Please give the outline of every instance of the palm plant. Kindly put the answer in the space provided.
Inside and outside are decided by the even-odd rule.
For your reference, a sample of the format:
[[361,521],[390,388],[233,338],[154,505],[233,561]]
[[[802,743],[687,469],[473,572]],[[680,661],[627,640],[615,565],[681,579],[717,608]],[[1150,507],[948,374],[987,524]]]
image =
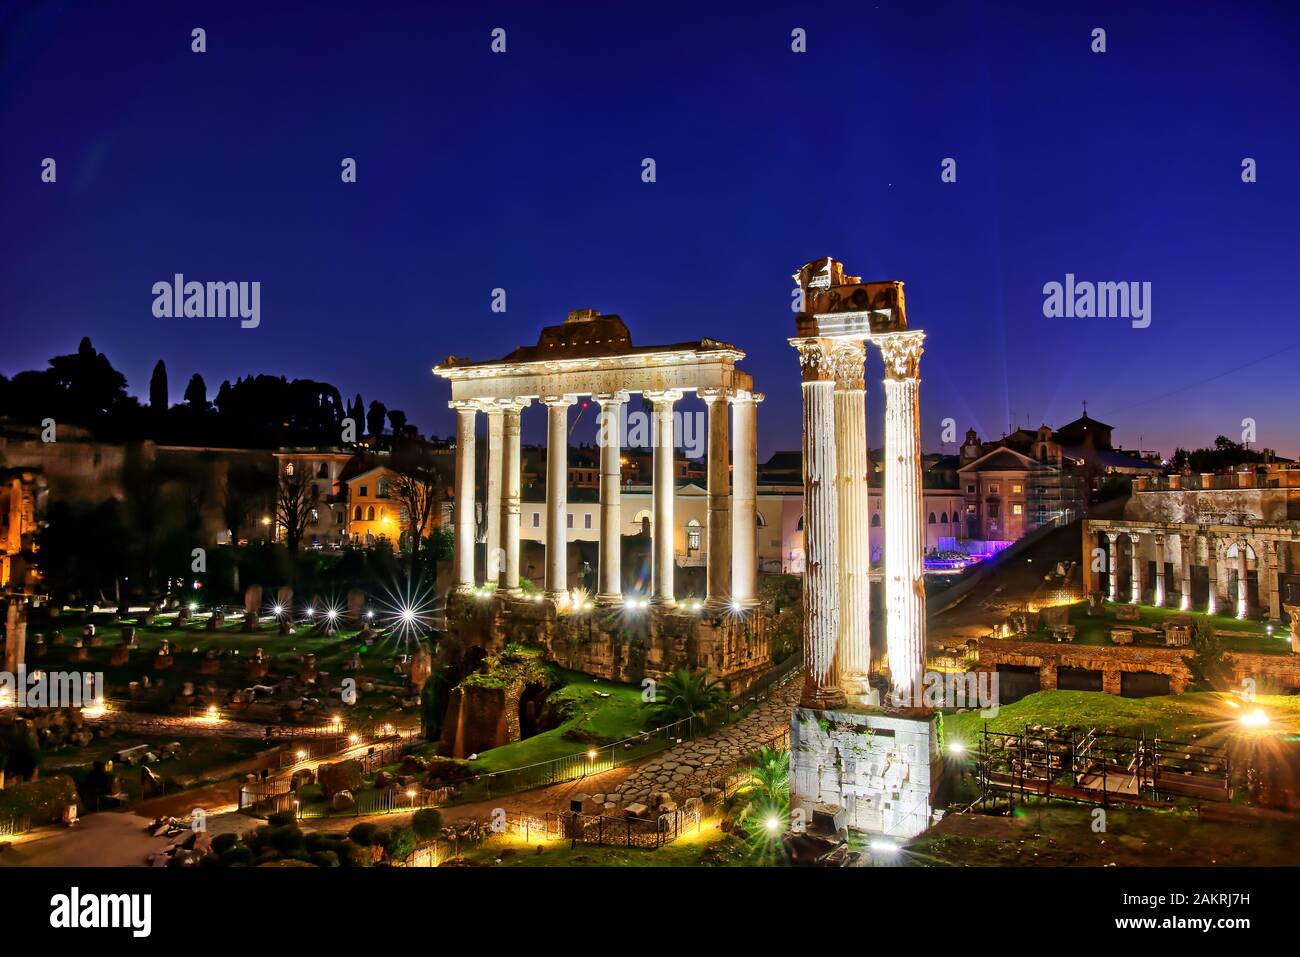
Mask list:
[[709,678],[705,671],[693,675],[687,668],[680,668],[658,683],[650,706],[652,719],[661,723],[669,723],[690,718],[698,718],[726,703],[727,693],[719,680]]

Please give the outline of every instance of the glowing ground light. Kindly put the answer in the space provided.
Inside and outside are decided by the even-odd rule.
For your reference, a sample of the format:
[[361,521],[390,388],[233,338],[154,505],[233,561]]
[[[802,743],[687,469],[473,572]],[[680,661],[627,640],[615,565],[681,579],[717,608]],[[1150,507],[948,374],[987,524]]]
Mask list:
[[274,615],[278,617],[283,614],[283,610],[282,606],[277,604],[272,609]]
[[196,611],[198,608],[198,604],[195,602],[190,602],[188,605],[188,609],[192,612]]
[[349,737],[349,742],[352,746],[358,744],[360,739],[358,734],[353,733]]
[[298,761],[302,761],[306,759],[308,753],[304,750],[300,750],[296,753],[296,757]]
[[954,741],[949,744],[948,749],[952,754],[959,755],[965,752],[965,746],[962,742]]
[[1248,727],[1263,727],[1268,725],[1269,721],[1269,716],[1261,709],[1257,708],[1243,715],[1239,719],[1242,725]]
[[781,824],[779,819],[774,815],[768,817],[765,822],[765,826],[768,832],[772,834],[777,833],[780,829]]
[[217,707],[214,705],[207,708],[205,714],[205,719],[211,722],[219,721],[219,712]]
[[336,620],[338,616],[338,613],[336,609],[331,608],[326,611],[326,616],[328,620],[332,622]]
[[592,761],[596,760],[598,753],[595,749],[592,749],[587,752],[587,758]]
[[[109,711],[108,705],[101,701],[98,701],[93,704],[83,708],[82,711],[83,716],[93,718],[101,717]],[[0,691],[0,707],[6,706],[5,692]]]
[[883,855],[892,855],[897,853],[899,849],[898,845],[892,841],[881,839],[875,839],[870,842],[869,847],[871,852]]

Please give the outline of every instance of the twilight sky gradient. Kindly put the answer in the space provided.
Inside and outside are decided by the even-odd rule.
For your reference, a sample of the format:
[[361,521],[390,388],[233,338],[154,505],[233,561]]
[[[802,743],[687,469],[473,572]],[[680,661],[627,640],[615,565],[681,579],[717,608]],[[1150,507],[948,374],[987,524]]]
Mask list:
[[[404,409],[425,432],[450,433],[449,388],[428,370],[450,353],[481,359],[502,355],[581,306],[622,314],[638,344],[711,336],[738,344],[767,401],[760,409],[760,453],[798,446],[800,414],[789,275],[807,260],[832,254],[865,279],[904,279],[911,323],[929,333],[922,369],[923,447],[938,450],[943,417],[993,438],[1015,424],[1064,424],[1081,408],[1115,425],[1118,444],[1164,450],[1240,434],[1243,417],[1257,419],[1259,444],[1300,457],[1300,335],[1294,283],[1300,267],[1300,13],[1293,3],[953,3],[513,3],[482,12],[434,3],[19,3],[0,14],[0,308],[7,334],[0,372],[38,367],[88,334],[144,396],[153,362],[165,358],[175,401],[196,369],[214,392],[222,379],[261,371],[316,378]],[[235,320],[154,319],[150,286],[179,272],[193,279],[262,282],[261,328],[242,331]],[[1042,286],[1070,272],[1080,279],[1152,282],[1152,326],[1140,331],[1122,319],[1044,319]],[[874,446],[880,437],[879,355],[868,366]],[[359,183],[340,183],[341,158],[357,158]],[[525,412],[527,437],[541,439],[544,412]],[[509,53],[491,55],[489,32],[506,28]],[[208,53],[190,53],[192,27],[208,30]],[[44,156],[58,160],[58,184],[39,181]],[[1259,183],[1241,183],[1242,157],[1257,159]],[[808,30],[808,54],[790,52],[792,28]],[[1092,28],[1107,29],[1108,53],[1090,53]],[[489,311],[492,288],[507,289],[508,313]],[[958,182],[940,182],[942,158],[957,158]],[[642,158],[657,160],[658,183],[640,182]]]

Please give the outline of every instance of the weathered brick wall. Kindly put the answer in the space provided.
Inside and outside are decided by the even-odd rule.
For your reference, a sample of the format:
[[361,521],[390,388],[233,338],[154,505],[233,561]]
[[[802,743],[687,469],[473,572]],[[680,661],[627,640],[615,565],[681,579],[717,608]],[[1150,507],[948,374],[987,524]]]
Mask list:
[[[1134,646],[1100,646],[998,639],[981,640],[977,671],[995,671],[998,665],[1012,665],[1039,668],[1041,688],[1049,690],[1057,688],[1056,671],[1060,666],[1101,671],[1103,675],[1103,690],[1118,694],[1120,677],[1123,672],[1145,671],[1169,676],[1171,692],[1181,694],[1192,677],[1185,659],[1191,655],[1190,649]],[[1230,651],[1225,653],[1225,659],[1234,676],[1234,684],[1240,687],[1246,678],[1253,679],[1259,692],[1300,688],[1300,655],[1283,655]]]
[[743,616],[677,609],[644,608],[615,610],[598,607],[580,614],[557,615],[551,602],[455,596],[448,602],[448,640],[465,648],[477,645],[493,655],[512,642],[544,647],[546,658],[564,668],[620,682],[637,683],[645,677],[660,677],[679,668],[706,672],[738,688],[771,665],[771,647],[763,608],[748,609]]

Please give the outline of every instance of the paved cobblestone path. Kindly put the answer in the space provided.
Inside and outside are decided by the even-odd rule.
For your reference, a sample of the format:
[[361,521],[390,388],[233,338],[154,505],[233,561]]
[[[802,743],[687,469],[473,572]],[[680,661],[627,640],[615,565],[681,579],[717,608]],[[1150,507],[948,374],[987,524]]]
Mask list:
[[706,788],[715,787],[732,772],[742,760],[765,744],[769,744],[789,728],[792,710],[797,703],[802,685],[802,672],[795,672],[758,705],[753,712],[735,723],[711,734],[686,741],[638,766],[607,800],[619,804],[637,803],[655,792],[669,792],[678,803],[701,794]]

